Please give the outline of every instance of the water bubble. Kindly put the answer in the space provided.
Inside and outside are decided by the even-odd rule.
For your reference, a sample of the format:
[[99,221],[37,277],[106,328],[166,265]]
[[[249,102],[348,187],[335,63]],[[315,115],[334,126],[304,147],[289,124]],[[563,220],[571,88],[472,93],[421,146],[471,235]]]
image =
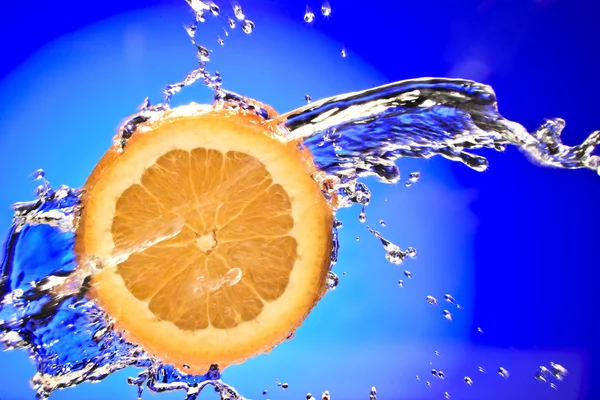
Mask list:
[[243,11],[241,5],[237,4],[234,4],[232,5],[235,17],[240,21],[245,19],[245,16]]
[[375,386],[372,386],[370,393],[369,400],[377,400],[377,391]]
[[435,356],[441,357],[441,355],[439,351],[435,350],[434,353]]
[[347,56],[346,49],[344,48],[342,48],[341,52],[341,56],[342,58],[346,58]]
[[224,28],[223,29],[224,33],[227,38],[229,36],[229,32]]
[[305,94],[304,98],[305,98],[306,103],[310,103],[312,100],[311,96],[309,94]]
[[431,387],[431,382],[430,381],[426,381],[427,386],[430,387]]
[[225,42],[224,41],[221,37],[217,37],[217,43],[222,46],[223,46]]
[[316,400],[312,395],[311,393],[307,393],[306,397],[305,395],[306,400]]
[[382,227],[386,227],[386,222],[384,220],[380,220],[379,222]]
[[550,387],[553,389],[557,390],[558,389],[556,385],[557,384],[551,383],[550,382]]
[[323,16],[327,17],[331,15],[331,7],[328,1],[325,1],[322,6],[321,8],[321,12]]
[[469,376],[465,376],[463,379],[466,384],[470,386],[474,385],[472,380]]
[[551,368],[550,369],[552,374],[557,380],[562,381],[564,378],[568,373],[567,369],[562,366],[562,365],[551,362],[550,364]]
[[307,5],[305,10],[304,19],[305,22],[310,24],[311,23],[314,21],[315,15],[311,8]]
[[437,378],[438,376],[438,371],[436,369],[432,369],[431,372],[432,375]]
[[431,296],[427,296],[427,298],[426,299],[429,304],[437,306],[438,305],[439,305],[438,301],[435,297]]
[[416,375],[416,380],[419,381],[420,381],[420,379],[419,375]]
[[480,327],[478,327],[477,330],[479,333],[483,334],[484,332],[482,328]]
[[331,397],[329,391],[325,391],[322,393],[321,400],[330,400]]
[[453,296],[449,294],[445,294],[444,298],[446,302],[453,304],[457,303]]
[[360,238],[358,235],[356,238],[356,241],[359,241],[360,239]]
[[232,18],[228,18],[228,23],[230,28],[233,29],[235,28],[236,24],[235,20]]
[[447,392],[444,393],[445,399],[450,399],[451,397],[449,393]]
[[417,251],[416,249],[412,247],[408,247],[406,250],[406,255],[411,258],[412,258],[416,257],[417,253]]
[[255,28],[255,24],[252,21],[248,20],[244,20],[242,23],[242,31],[247,34],[250,34],[253,30]]
[[479,366],[478,367],[478,371],[482,373],[486,373],[486,371],[483,367]]
[[440,379],[444,380],[445,378],[445,374],[444,372],[440,370],[439,372],[438,370],[437,377]]
[[506,379],[508,379],[510,375],[508,371],[504,368],[503,367],[499,367],[498,372],[498,374],[502,377]]
[[403,280],[398,280],[398,285],[400,288],[404,288],[404,284]]
[[326,281],[326,285],[328,290],[335,290],[339,283],[339,278],[334,272],[330,271],[329,270],[328,276]]
[[410,279],[412,278],[412,275],[410,271],[406,270],[405,269],[404,274],[405,276]]
[[447,310],[443,310],[443,315],[448,321],[452,321],[452,317],[451,313]]
[[282,383],[281,386],[284,391],[285,389],[289,388],[289,384],[287,383]]
[[267,390],[265,390],[267,389],[263,390],[262,394],[265,395],[267,395]]

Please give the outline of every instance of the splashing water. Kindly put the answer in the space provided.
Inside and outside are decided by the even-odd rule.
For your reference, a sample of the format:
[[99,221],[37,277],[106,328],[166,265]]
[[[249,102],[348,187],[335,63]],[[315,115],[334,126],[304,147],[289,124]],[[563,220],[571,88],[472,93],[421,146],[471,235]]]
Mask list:
[[[206,65],[210,60],[210,50],[194,41],[198,25],[205,20],[205,14],[220,15],[220,8],[209,1],[187,0],[196,15],[195,22],[185,30],[197,50],[199,66],[180,82],[166,86],[164,102],[154,106],[146,99],[138,112],[121,126],[115,138],[115,147],[123,149],[132,135],[145,123],[161,117],[170,109],[170,101],[182,88],[200,80],[214,92],[214,107],[253,112],[262,117],[283,141],[301,141],[311,151],[327,185],[324,194],[336,210],[358,204],[361,208],[360,221],[364,223],[371,193],[361,179],[375,175],[382,183],[395,184],[401,180],[400,172],[394,161],[401,157],[426,158],[438,155],[480,171],[487,169],[487,159],[472,152],[481,149],[503,151],[507,145],[515,145],[531,160],[542,165],[569,169],[586,168],[600,173],[600,157],[591,154],[600,143],[600,131],[594,132],[580,145],[571,147],[562,144],[560,135],[566,123],[560,119],[550,119],[532,134],[519,124],[505,119],[499,114],[495,94],[490,87],[471,81],[455,79],[427,78],[403,81],[311,102],[298,109],[276,116],[259,103],[223,89],[220,74],[206,71]],[[128,380],[141,394],[144,387],[156,392],[184,390],[188,400],[194,400],[205,387],[211,386],[225,399],[244,399],[235,389],[221,381],[218,366],[214,365],[203,375],[191,375],[164,364],[137,346],[126,341],[114,327],[114,322],[95,304],[86,297],[90,277],[102,261],[91,259],[79,260],[74,256],[73,247],[82,191],[64,186],[52,189],[42,169],[32,175],[42,183],[36,190],[38,198],[32,201],[13,204],[14,216],[5,246],[0,279],[0,340],[7,349],[24,348],[29,351],[37,370],[32,383],[39,399],[47,398],[54,390],[73,386],[83,382],[98,382],[113,372],[129,366],[141,368],[139,375]],[[414,247],[403,250],[369,226],[368,231],[381,242],[387,261],[397,265],[417,255]],[[551,376],[560,381],[567,373],[565,367],[552,363],[549,369],[541,366],[535,377],[541,380]],[[240,4],[233,4],[233,13],[245,33],[251,33],[256,25],[245,16]],[[339,246],[336,223],[332,232],[334,245],[330,265],[335,266]],[[329,290],[336,289],[340,278],[331,270],[326,283]],[[320,10],[325,17],[332,12],[327,2]],[[421,174],[411,173],[407,182],[415,183]],[[507,379],[509,372],[500,366],[498,374]],[[376,400],[378,391],[372,387],[369,398]],[[225,22],[232,30],[236,21],[232,17]],[[452,295],[445,295],[445,302],[456,304]],[[452,320],[451,312],[443,310],[444,318]],[[444,380],[444,373],[436,370],[435,377]],[[403,274],[410,279],[413,275],[406,269]],[[438,305],[438,301],[431,296],[430,304]],[[464,377],[465,383],[472,385],[470,377]],[[330,398],[326,391],[321,398]],[[401,279],[397,285],[405,287]]]

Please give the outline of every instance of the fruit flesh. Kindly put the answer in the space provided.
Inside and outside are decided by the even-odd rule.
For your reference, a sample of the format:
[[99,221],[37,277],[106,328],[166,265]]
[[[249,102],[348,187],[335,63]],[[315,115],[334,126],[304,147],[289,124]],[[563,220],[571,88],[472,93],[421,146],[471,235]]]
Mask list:
[[213,112],[162,120],[143,134],[133,136],[122,155],[109,152],[90,176],[76,246],[78,256],[92,255],[125,261],[104,268],[92,281],[92,296],[116,321],[127,337],[166,362],[189,365],[199,373],[214,362],[223,367],[269,350],[284,339],[299,325],[324,293],[331,249],[332,211],[320,192],[320,187],[309,175],[315,172],[306,153],[299,150],[296,145],[277,142],[253,116]]

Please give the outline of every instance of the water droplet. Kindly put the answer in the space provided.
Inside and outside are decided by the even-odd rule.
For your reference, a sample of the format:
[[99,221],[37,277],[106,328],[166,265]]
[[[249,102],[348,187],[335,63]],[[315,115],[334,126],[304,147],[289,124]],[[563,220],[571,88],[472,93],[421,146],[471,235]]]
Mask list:
[[503,367],[499,367],[498,372],[498,374],[502,377],[506,379],[508,379],[510,375],[508,371],[504,368]]
[[431,387],[431,382],[430,381],[426,381],[427,386],[430,387]]
[[347,56],[347,54],[345,48],[342,48],[341,52],[341,56],[342,58],[346,58]]
[[197,51],[197,56],[198,60],[202,62],[206,62],[210,61],[210,54],[209,50],[205,47],[200,45],[196,45],[198,52]]
[[440,352],[436,350],[437,351],[434,351],[435,356],[441,357],[441,356]]
[[321,8],[321,12],[323,16],[327,17],[331,15],[331,7],[328,1],[325,1],[322,6]]
[[406,253],[408,257],[412,258],[416,257],[417,253],[417,251],[416,249],[412,247],[408,247],[406,250]]
[[358,235],[356,238],[356,241],[359,241],[360,239],[360,238]]
[[223,29],[224,33],[227,38],[229,36],[229,32],[224,28]]
[[442,371],[438,371],[437,377],[440,379],[444,380],[445,378],[445,373]]
[[416,375],[416,380],[419,381],[420,381],[420,379],[419,375]]
[[444,298],[446,302],[453,304],[457,303],[456,302],[453,296],[449,294],[445,294]]
[[45,171],[43,169],[39,169],[32,173],[33,180],[39,180],[44,179],[45,175]]
[[289,385],[288,383],[282,383],[281,387],[285,390],[286,389],[290,386]]
[[234,4],[232,5],[235,17],[240,21],[245,19],[245,16],[241,6],[238,4]]
[[382,227],[386,227],[386,222],[384,220],[380,220],[379,222]]
[[220,8],[216,5],[217,4],[211,3],[209,7],[210,8],[210,12],[215,16],[218,16],[220,12]]
[[401,288],[404,288],[404,284],[403,280],[399,280],[398,282],[398,286]]
[[550,364],[551,368],[550,369],[552,374],[557,380],[562,381],[564,378],[568,373],[567,369],[562,366],[562,365],[551,362]]
[[375,386],[374,386],[371,388],[369,400],[377,400],[377,391]]
[[286,340],[292,340],[294,338],[295,334],[295,332],[291,332],[286,338]]
[[339,278],[334,272],[330,271],[329,270],[328,276],[326,281],[326,285],[328,290],[335,290],[339,283]]
[[255,28],[255,24],[252,21],[248,20],[244,20],[242,23],[242,29],[244,33],[250,34],[253,30]]
[[221,37],[217,37],[217,43],[222,46],[224,45],[224,41]]
[[315,15],[311,8],[307,5],[305,10],[304,19],[305,22],[310,24],[311,23],[314,21]]
[[447,310],[443,310],[443,315],[448,321],[452,321],[452,317],[451,313]]
[[438,377],[438,373],[436,369],[432,369],[431,372],[432,375],[437,378]]
[[550,387],[553,389],[557,390],[558,389],[556,385],[557,384],[551,383],[550,382]]
[[406,270],[405,269],[404,274],[405,276],[410,279],[412,278],[412,275],[410,271]]
[[544,366],[540,366],[534,375],[535,379],[541,382],[546,383],[547,381],[546,376],[551,372]]
[[451,397],[449,393],[447,392],[444,393],[445,399],[450,399]]
[[230,18],[228,18],[228,23],[231,29],[234,29],[236,25],[236,23],[234,19]]
[[265,390],[267,389],[263,390],[262,394],[265,395],[267,395],[267,390]]
[[439,305],[438,301],[435,297],[431,296],[427,296],[427,302],[432,305],[438,306]]
[[305,397],[306,399],[307,400],[315,400],[315,399],[312,395],[311,393],[307,393]]
[[463,379],[466,384],[470,386],[474,385],[472,380],[469,376],[465,376]]
[[304,98],[305,98],[306,103],[310,103],[312,100],[311,96],[309,94],[305,94]]
[[321,400],[330,400],[331,397],[329,391],[325,391],[322,393]]
[[363,206],[361,211],[359,215],[359,222],[364,223],[366,220],[366,211],[364,206]]
[[482,328],[480,327],[478,327],[477,330],[479,333],[483,334],[484,332]]
[[479,366],[478,367],[478,371],[482,373],[486,373],[486,371],[483,367]]

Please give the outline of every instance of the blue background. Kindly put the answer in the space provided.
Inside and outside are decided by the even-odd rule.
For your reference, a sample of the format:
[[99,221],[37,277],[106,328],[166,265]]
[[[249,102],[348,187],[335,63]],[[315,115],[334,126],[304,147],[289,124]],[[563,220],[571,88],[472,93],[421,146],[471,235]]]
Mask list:
[[[445,390],[455,399],[491,400],[600,399],[599,382],[593,375],[598,358],[597,302],[600,177],[589,171],[563,171],[532,166],[515,148],[501,154],[487,152],[491,165],[488,172],[478,173],[443,159],[398,161],[404,176],[418,169],[424,177],[411,188],[371,183],[373,197],[366,222],[403,248],[414,245],[420,254],[400,269],[386,262],[381,246],[357,220],[358,208],[342,210],[340,261],[334,270],[342,277],[338,289],[326,296],[295,336],[269,354],[227,369],[222,377],[250,398],[262,398],[262,390],[270,387],[266,399],[297,399],[329,389],[333,399],[365,399],[374,384],[381,399],[443,399]],[[503,115],[533,129],[550,117],[566,118],[565,143],[578,144],[600,124],[597,106],[600,37],[596,25],[600,12],[592,1],[543,0],[398,2],[371,0],[367,2],[332,0],[332,15],[328,20],[319,15],[320,2],[308,1],[318,16],[310,26],[302,20],[306,2],[295,1],[249,0],[241,4],[257,26],[249,37],[236,28],[220,48],[215,41],[226,21],[212,19],[200,28],[199,35],[214,51],[210,66],[222,72],[226,88],[273,105],[280,113],[303,105],[305,92],[315,99],[397,80],[425,76],[448,76],[479,80],[494,86]],[[52,183],[79,186],[110,143],[117,125],[148,96],[156,103],[165,84],[181,79],[194,65],[194,50],[181,27],[193,18],[184,0],[14,3],[3,5],[0,17],[1,56],[0,71],[0,225],[9,228],[12,202],[31,199],[35,185],[28,174],[43,167]],[[0,400],[34,398],[27,381],[35,373],[24,352],[0,353]],[[115,374],[99,384],[89,384],[55,393],[54,399],[135,399],[135,389],[124,382],[130,370]],[[557,362],[568,368],[570,375],[554,390],[532,378],[537,366]],[[450,323],[441,316],[442,308],[426,304],[427,294],[441,299],[450,292],[463,307]],[[201,84],[183,91],[174,103],[208,102],[211,94]],[[430,368],[442,369],[448,377],[443,381],[430,376]],[[145,395],[149,398],[180,399],[184,394]],[[512,374],[507,381],[496,375],[500,365]],[[285,392],[276,386],[276,378],[291,385]],[[411,282],[402,276],[403,267],[413,272]],[[475,381],[471,388],[462,382],[466,374]],[[227,2],[220,2],[223,14],[231,12]],[[397,279],[405,279],[406,288],[398,288]],[[343,45],[349,57],[339,57]],[[217,398],[207,391],[201,398]],[[476,371],[482,365],[488,374]]]

